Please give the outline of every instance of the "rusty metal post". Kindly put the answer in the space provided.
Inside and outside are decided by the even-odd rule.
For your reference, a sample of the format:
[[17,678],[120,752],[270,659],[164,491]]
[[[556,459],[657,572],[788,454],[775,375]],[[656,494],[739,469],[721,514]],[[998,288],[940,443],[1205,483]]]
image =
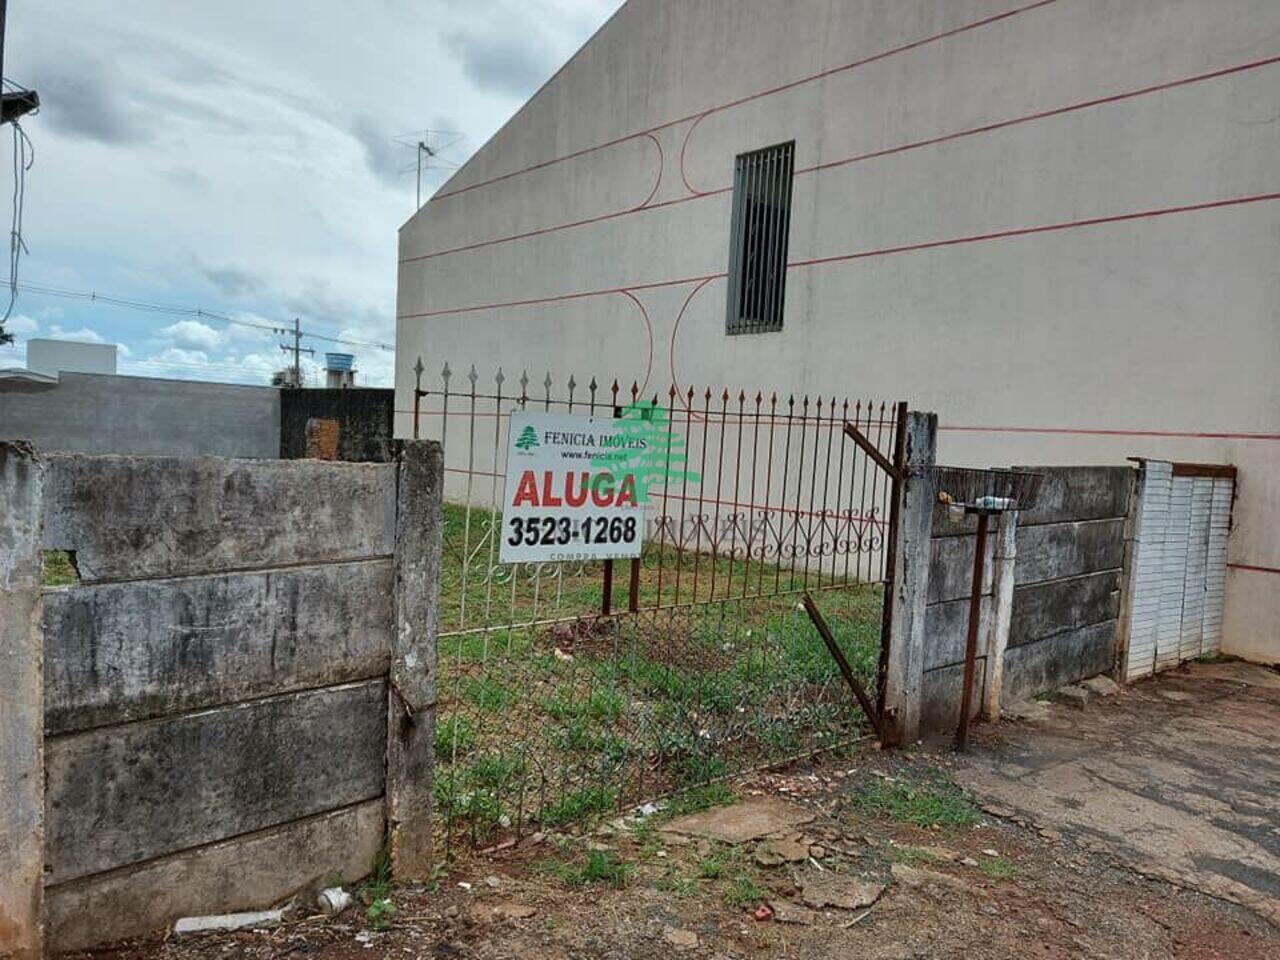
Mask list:
[[955,736],[955,749],[962,752],[967,749],[968,730],[972,708],[973,685],[976,668],[976,656],[985,563],[985,556],[989,517],[985,511],[978,514],[972,584],[971,588],[965,654],[960,716]]
[[876,680],[877,710],[883,712],[885,705],[885,680],[888,668],[890,652],[890,635],[894,612],[894,579],[901,497],[906,470],[905,446],[907,427],[907,401],[900,401],[896,406],[893,464],[895,471],[891,476],[890,509],[886,539],[884,591],[883,595],[881,640]]
[[641,564],[641,558],[637,557],[632,559],[630,563],[629,591],[628,602],[628,612],[633,613],[638,612],[639,606],[639,595]]
[[415,440],[419,439],[420,405],[422,395],[421,386],[421,376],[425,369],[420,355],[414,365],[415,383],[413,406],[413,417],[412,436]]
[[879,713],[862,685],[855,675],[826,622],[809,593],[805,592],[802,599],[805,609],[836,663],[843,677],[855,696],[872,725],[879,740],[883,741],[884,732]]
[[611,615],[612,599],[613,575],[613,559],[605,559],[603,563],[602,605],[601,612],[603,616],[607,616]]

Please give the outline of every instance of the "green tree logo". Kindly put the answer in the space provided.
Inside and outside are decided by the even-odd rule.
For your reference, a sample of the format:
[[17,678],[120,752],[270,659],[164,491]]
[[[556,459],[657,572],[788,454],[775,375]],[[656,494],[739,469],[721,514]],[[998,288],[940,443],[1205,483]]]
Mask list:
[[697,484],[702,480],[699,474],[686,469],[685,438],[674,430],[668,411],[654,402],[640,401],[624,408],[618,435],[622,445],[617,452],[595,458],[592,462],[593,467],[610,469],[617,473],[624,470],[634,473],[637,503],[647,503],[649,489],[654,486],[679,485],[685,482]]
[[515,446],[519,450],[526,453],[539,446],[540,444],[536,431],[532,425],[525,427],[516,441]]

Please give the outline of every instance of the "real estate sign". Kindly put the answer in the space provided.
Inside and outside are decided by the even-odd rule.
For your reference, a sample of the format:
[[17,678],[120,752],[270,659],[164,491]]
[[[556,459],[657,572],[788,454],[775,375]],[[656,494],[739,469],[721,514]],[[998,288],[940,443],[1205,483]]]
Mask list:
[[506,563],[639,557],[644,527],[644,460],[652,441],[633,426],[639,418],[614,419],[541,412],[518,411],[511,413],[505,496],[502,518],[500,561]]

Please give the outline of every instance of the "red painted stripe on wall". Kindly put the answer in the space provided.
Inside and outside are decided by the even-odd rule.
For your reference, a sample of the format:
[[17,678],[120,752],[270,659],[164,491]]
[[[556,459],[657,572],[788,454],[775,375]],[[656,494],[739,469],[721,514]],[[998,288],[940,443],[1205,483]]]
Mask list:
[[1231,569],[1271,574],[1280,575],[1280,568],[1240,563],[1228,563],[1227,567]]
[[1006,426],[941,425],[939,431],[997,433],[1058,434],[1097,436],[1148,437],[1202,439],[1215,439],[1280,441],[1280,434],[1244,432],[1174,431],[1165,430],[1039,427]]
[[[1170,215],[1209,210],[1280,199],[1280,192],[1212,201],[1026,227],[1009,229],[895,246],[797,261],[787,264],[789,270],[898,254],[1019,237]],[[615,287],[501,302],[455,307],[398,315],[397,319],[414,319],[557,302],[720,279],[728,276],[724,271],[710,274],[669,280],[637,282]]]
[[[1144,87],[1032,113],[1027,115],[984,124],[979,126],[796,169],[794,176],[818,174],[845,166],[943,144],[1020,125],[1240,73],[1280,64],[1280,55]],[[499,237],[492,238],[399,259],[401,264],[418,262],[577,228],[725,194],[732,191],[732,186],[724,186],[686,196],[651,204],[653,192],[646,202],[634,207]]]
[[688,121],[782,92],[934,43],[981,28],[1056,2],[1056,0],[1038,0],[1032,3],[883,51],[873,55],[810,75],[650,127],[542,161],[508,173],[482,180],[454,190],[436,194],[428,203],[433,203],[557,164],[669,128]]

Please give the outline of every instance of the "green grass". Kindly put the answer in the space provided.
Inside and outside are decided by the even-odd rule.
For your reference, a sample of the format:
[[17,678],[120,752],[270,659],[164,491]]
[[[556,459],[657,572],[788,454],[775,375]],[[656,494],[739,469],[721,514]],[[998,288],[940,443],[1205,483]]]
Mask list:
[[931,851],[916,847],[899,847],[892,850],[895,861],[909,865],[926,864],[936,862],[937,858]]
[[469,720],[465,717],[457,715],[440,718],[435,726],[434,747],[436,755],[443,759],[451,759],[455,754],[462,755],[468,753],[475,744],[475,733]]
[[987,876],[993,879],[1003,881],[1011,880],[1017,877],[1020,872],[1016,865],[1006,858],[1002,857],[984,857],[979,862],[979,869]]
[[980,818],[977,806],[964,792],[940,775],[936,774],[925,782],[893,781],[877,780],[853,797],[855,806],[866,814],[882,816],[921,827],[959,827],[976,825]]
[[699,879],[715,880],[720,879],[728,868],[728,862],[723,856],[717,855],[697,859],[695,864],[696,874]]
[[44,550],[43,555],[42,584],[46,587],[56,587],[72,585],[79,583],[80,578],[69,553],[62,550]]
[[548,826],[558,826],[607,812],[615,808],[617,801],[617,790],[606,787],[589,787],[569,793],[561,799],[543,807],[539,817],[542,823]]
[[692,813],[700,812],[714,807],[731,805],[737,801],[737,797],[725,784],[714,783],[692,788],[677,793],[670,798],[659,816],[666,820]]
[[[446,503],[439,651],[439,703],[436,735],[438,808],[448,817],[472,820],[462,828],[485,836],[517,817],[553,827],[615,811],[644,798],[694,787],[668,807],[673,815],[733,800],[716,781],[743,769],[845,744],[866,727],[827,650],[794,596],[757,596],[719,601],[730,581],[738,594],[749,571],[753,593],[763,572],[763,591],[789,588],[791,573],[751,560],[683,554],[650,543],[640,566],[640,614],[600,622],[602,564],[545,567],[537,578],[530,567],[501,567],[496,580],[484,579],[496,557],[484,535],[501,517]],[[878,586],[855,585],[815,596],[855,669],[870,685],[878,658],[882,592]],[[693,599],[692,566],[699,568],[696,606],[646,612],[658,599],[658,559],[663,562],[662,599],[669,602],[675,573],[681,571],[681,602]],[[615,566],[613,607],[625,606],[628,563]],[[531,626],[526,621],[577,616],[579,621]],[[717,602],[707,604],[714,569]],[[486,632],[449,632],[503,624]],[[499,766],[485,766],[494,756],[506,758]]]
[[591,851],[584,863],[576,864],[552,858],[541,861],[534,867],[539,871],[555,878],[569,888],[592,884],[603,884],[621,890],[629,884],[635,868],[623,861],[613,851]]
[[726,905],[732,908],[744,908],[760,903],[765,897],[765,892],[748,873],[740,873],[734,876],[724,891],[723,898]]
[[389,838],[385,837],[371,864],[370,873],[357,892],[360,901],[365,905],[366,915],[375,929],[384,929],[397,911],[390,897],[392,892],[392,875],[389,844]]

